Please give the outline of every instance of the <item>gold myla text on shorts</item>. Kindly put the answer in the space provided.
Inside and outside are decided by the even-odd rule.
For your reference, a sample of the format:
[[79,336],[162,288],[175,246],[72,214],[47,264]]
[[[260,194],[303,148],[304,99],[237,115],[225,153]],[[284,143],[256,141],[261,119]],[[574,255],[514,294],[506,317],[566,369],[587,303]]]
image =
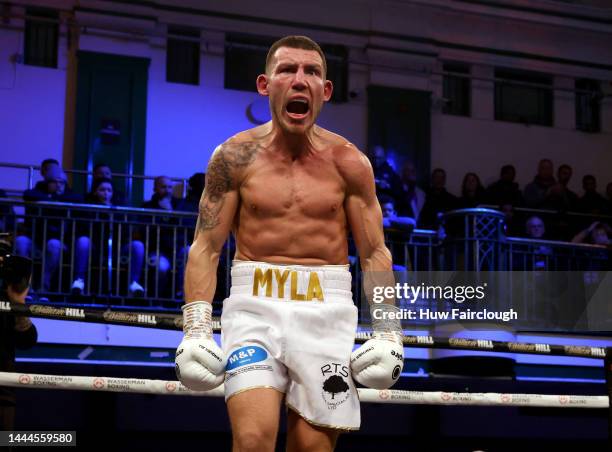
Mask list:
[[278,298],[285,298],[285,285],[288,279],[290,283],[290,300],[295,301],[310,301],[315,300],[322,301],[324,300],[322,287],[317,272],[308,272],[309,281],[307,290],[305,294],[298,292],[298,271],[289,269],[283,270],[267,268],[265,271],[258,267],[254,269],[253,286],[253,296],[260,296],[260,289],[262,289],[262,296],[272,297],[274,286],[276,284]]

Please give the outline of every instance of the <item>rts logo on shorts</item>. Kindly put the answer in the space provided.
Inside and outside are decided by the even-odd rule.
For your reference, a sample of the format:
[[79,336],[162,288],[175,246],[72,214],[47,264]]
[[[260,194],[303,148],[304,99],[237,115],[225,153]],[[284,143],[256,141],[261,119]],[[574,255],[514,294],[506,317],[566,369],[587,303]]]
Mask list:
[[226,371],[230,371],[239,367],[263,361],[267,358],[268,354],[264,349],[258,346],[247,346],[238,349],[231,353],[228,359],[227,364]]
[[349,393],[350,387],[347,381],[349,377],[349,370],[348,366],[337,363],[328,363],[321,367],[322,375],[324,379],[322,387],[323,391],[322,396],[328,407],[328,409],[333,410],[343,403],[349,398],[350,392]]

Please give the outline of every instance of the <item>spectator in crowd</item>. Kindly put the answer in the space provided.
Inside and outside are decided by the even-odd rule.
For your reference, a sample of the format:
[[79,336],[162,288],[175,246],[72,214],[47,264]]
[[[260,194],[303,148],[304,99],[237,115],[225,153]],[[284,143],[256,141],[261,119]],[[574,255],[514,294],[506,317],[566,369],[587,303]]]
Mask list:
[[582,182],[584,192],[583,196],[578,201],[578,209],[582,212],[594,215],[598,215],[605,214],[607,210],[607,203],[604,197],[597,192],[597,185],[596,178],[592,175],[584,175]]
[[[0,372],[15,372],[15,349],[27,349],[33,347],[37,341],[37,330],[29,317],[17,315],[10,313],[4,313],[0,318]],[[7,257],[11,251],[11,246],[3,243],[0,246],[0,267],[4,267],[2,285],[0,293],[3,300],[7,299],[14,303],[25,304],[31,271],[31,261],[19,258],[27,263],[28,268],[24,265],[9,264],[10,260],[17,262],[14,257]],[[6,387],[0,387],[0,431],[10,431],[14,430],[16,399],[14,393]]]
[[[94,166],[92,174],[92,190],[86,197],[86,203],[98,204],[97,197],[94,193],[93,187],[98,179],[109,179],[112,183],[112,172],[110,168],[107,164],[103,163],[99,163]],[[112,205],[117,206],[126,206],[126,199],[125,194],[121,191],[114,189],[113,192]]]
[[534,215],[528,218],[525,225],[526,234],[528,238],[535,239],[544,239],[545,233],[546,235],[546,230],[544,222],[540,217]]
[[176,210],[195,212],[198,212],[200,199],[202,195],[205,185],[205,173],[199,172],[194,174],[188,179],[187,196],[179,201]]
[[612,228],[607,224],[598,221],[594,222],[587,228],[578,233],[572,240],[573,243],[587,243],[597,245],[608,246],[612,243],[610,239],[612,236]]
[[[529,259],[525,262],[523,262],[522,269],[529,270],[545,270],[550,267],[549,262],[550,258],[553,254],[553,250],[550,246],[537,244],[531,251],[531,255],[527,257],[527,254],[523,255],[523,259]],[[545,240],[546,230],[544,221],[539,216],[532,216],[526,220],[525,228],[527,237],[534,240]]]
[[504,213],[505,231],[506,236],[514,237],[522,235],[522,224],[520,224],[516,217],[516,213],[513,205],[508,203],[500,206],[501,213]]
[[[196,217],[191,218],[186,218],[182,219],[181,225],[189,228],[181,231],[185,233],[185,239],[184,243],[176,243],[179,250],[176,263],[178,287],[177,288],[177,297],[181,299],[183,294],[182,287],[182,281],[190,246],[193,241],[194,231],[196,224]],[[176,210],[185,211],[198,212],[200,199],[204,190],[205,184],[205,173],[199,172],[193,174],[188,181],[187,194],[185,198],[180,200]],[[222,260],[226,258],[225,254],[228,248],[224,247],[220,259]]]
[[500,175],[500,179],[489,186],[486,191],[487,198],[487,202],[496,205],[500,205],[509,204],[516,207],[522,205],[523,201],[521,192],[519,189],[518,184],[514,181],[516,176],[516,171],[514,165],[505,165],[501,168]]
[[[0,204],[0,232],[8,232],[12,231],[14,226],[14,222],[13,211],[10,205],[4,204]],[[0,198],[6,198],[7,194],[4,190],[0,189]]]
[[397,202],[397,210],[400,216],[411,217],[416,221],[417,221],[424,205],[426,196],[424,191],[416,185],[417,179],[416,169],[413,163],[408,161],[403,164],[401,175],[401,193],[400,198]]
[[433,170],[431,177],[431,183],[430,187],[426,193],[426,202],[421,212],[419,224],[424,228],[437,229],[438,215],[441,213],[457,208],[458,202],[457,198],[453,195],[447,192],[445,187],[446,183],[446,173],[442,168],[437,168]]
[[549,189],[556,184],[554,176],[554,169],[552,161],[549,159],[541,159],[538,165],[538,170],[533,182],[526,185],[523,194],[525,205],[532,208],[539,208],[543,206]]
[[166,210],[176,210],[179,202],[178,198],[173,197],[173,189],[174,185],[170,178],[166,176],[157,176],[154,181],[154,193],[151,199],[142,204],[142,208]]
[[576,210],[578,198],[577,194],[570,190],[568,187],[569,182],[572,176],[573,170],[568,164],[562,164],[557,171],[557,183],[548,189],[544,206],[545,207],[564,212]]
[[383,221],[383,228],[389,228],[407,230],[412,230],[416,225],[416,221],[410,217],[398,216],[395,207],[395,202],[392,197],[385,195],[380,195],[378,198],[381,206]]
[[393,265],[392,267],[394,271],[405,271],[407,268],[407,251],[403,244],[408,238],[408,234],[416,225],[415,219],[408,217],[404,217],[398,216],[395,207],[395,203],[392,197],[385,195],[380,195],[378,198],[382,213],[383,221],[383,227],[385,230],[385,237],[388,245],[393,257]]
[[612,182],[609,182],[606,187],[606,193],[608,205],[607,212],[608,215],[612,215]]
[[[93,244],[94,254],[104,253],[104,245],[99,245],[108,241],[110,229],[101,222],[94,222],[90,231],[90,220],[79,224],[77,231],[77,240],[75,245],[74,262],[74,280],[71,287],[72,294],[79,295],[85,291],[85,278],[87,274],[87,265],[89,261],[89,254]],[[139,278],[144,262],[144,247],[141,242],[131,241],[130,283],[130,296],[144,296],[144,289],[133,282]],[[113,206],[113,182],[109,179],[104,177],[95,179],[91,191],[90,203],[105,206]],[[81,212],[81,218],[91,220],[96,217],[90,212]],[[103,214],[98,213],[98,218],[103,218]],[[127,249],[122,252],[127,255]],[[114,236],[113,241],[118,239]]]
[[[157,294],[166,290],[168,286],[168,277],[172,268],[171,259],[176,245],[178,261],[185,252],[186,240],[182,233],[184,229],[178,229],[175,237],[174,230],[180,225],[176,217],[164,216],[156,219],[156,224],[165,224],[169,226],[159,228],[159,237],[157,227],[149,228],[148,243],[145,248],[146,234],[142,230],[131,245],[133,255],[137,255],[136,262],[144,263],[145,250],[148,249],[149,259],[148,264],[156,268],[158,277],[157,284]],[[173,190],[173,183],[168,176],[158,176],[154,182],[154,194],[150,200],[142,204],[142,208],[170,211],[177,210],[180,200],[172,196]],[[131,284],[129,286],[130,295],[139,296],[145,292],[143,286],[140,282],[142,264],[132,266]],[[177,274],[177,280],[182,278]]]
[[[61,253],[65,250],[64,237],[69,237],[71,232],[71,222],[64,222],[63,226],[61,217],[65,217],[67,211],[63,209],[44,208],[40,210],[26,207],[26,214],[30,217],[26,221],[26,230],[29,234],[17,236],[15,241],[16,255],[31,257],[33,253],[31,235],[35,234],[37,248],[44,248],[45,259],[44,264],[42,289],[48,292],[51,288],[51,282],[59,264]],[[45,185],[41,186],[42,190],[36,188],[24,191],[23,197],[25,201],[35,202],[39,201],[54,202],[77,203],[82,202],[82,197],[72,192],[68,192],[66,188],[67,182],[65,172],[58,166],[52,166],[46,173]],[[35,229],[30,218],[39,214],[47,219],[36,221]],[[46,235],[47,242],[43,244],[42,238]]]
[[374,176],[375,176],[376,190],[378,195],[384,194],[391,197],[397,201],[401,196],[401,182],[399,177],[388,162],[385,149],[381,146],[374,146],[372,154],[372,161]]
[[41,191],[45,191],[47,183],[46,181],[47,175],[51,171],[59,169],[60,165],[58,160],[51,158],[42,161],[40,168],[40,173],[43,179],[35,184],[35,189]]
[[45,201],[66,202],[79,203],[84,200],[80,195],[73,193],[67,183],[67,177],[63,170],[58,165],[51,165],[46,172],[45,180],[36,184],[35,188],[24,191],[23,198],[27,201]]
[[476,173],[469,172],[464,175],[462,186],[462,195],[458,202],[458,207],[463,208],[474,208],[486,202],[485,190],[481,183],[480,179]]

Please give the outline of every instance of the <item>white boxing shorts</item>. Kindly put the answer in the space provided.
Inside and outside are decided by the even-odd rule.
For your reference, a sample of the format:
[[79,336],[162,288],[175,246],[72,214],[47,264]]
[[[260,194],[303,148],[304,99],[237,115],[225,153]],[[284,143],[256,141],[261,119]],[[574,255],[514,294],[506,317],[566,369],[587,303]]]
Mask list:
[[285,394],[285,404],[310,423],[317,426],[346,430],[357,430],[360,425],[360,411],[357,391],[352,380],[349,363],[357,325],[357,309],[353,304],[351,292],[351,276],[346,265],[320,266],[280,265],[249,261],[234,261],[232,268],[232,286],[229,298],[224,301],[222,316],[222,347],[227,359],[225,382],[225,400],[241,392],[257,388],[272,388]]

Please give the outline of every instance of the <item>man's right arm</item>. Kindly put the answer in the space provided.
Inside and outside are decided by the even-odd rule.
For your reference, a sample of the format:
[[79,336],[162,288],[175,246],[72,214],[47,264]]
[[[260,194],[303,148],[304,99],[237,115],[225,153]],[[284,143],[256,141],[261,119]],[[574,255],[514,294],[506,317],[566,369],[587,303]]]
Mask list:
[[206,174],[206,184],[199,203],[199,211],[193,243],[190,249],[185,272],[184,290],[186,302],[199,301],[204,301],[212,302],[216,287],[216,274],[221,251],[232,227],[239,201],[238,186],[236,179],[237,169],[230,154],[233,150],[221,144],[215,151],[210,159]]
[[215,150],[208,165],[205,188],[199,204],[199,214],[193,243],[190,249],[185,276],[185,295],[186,303],[183,307],[183,327],[184,337],[177,349],[175,360],[177,377],[187,387],[194,390],[211,390],[223,382],[226,362],[225,356],[213,338],[211,304],[216,288],[216,273],[222,248],[233,225],[239,202],[239,183],[243,171],[255,157],[258,147],[252,143],[226,143]]

